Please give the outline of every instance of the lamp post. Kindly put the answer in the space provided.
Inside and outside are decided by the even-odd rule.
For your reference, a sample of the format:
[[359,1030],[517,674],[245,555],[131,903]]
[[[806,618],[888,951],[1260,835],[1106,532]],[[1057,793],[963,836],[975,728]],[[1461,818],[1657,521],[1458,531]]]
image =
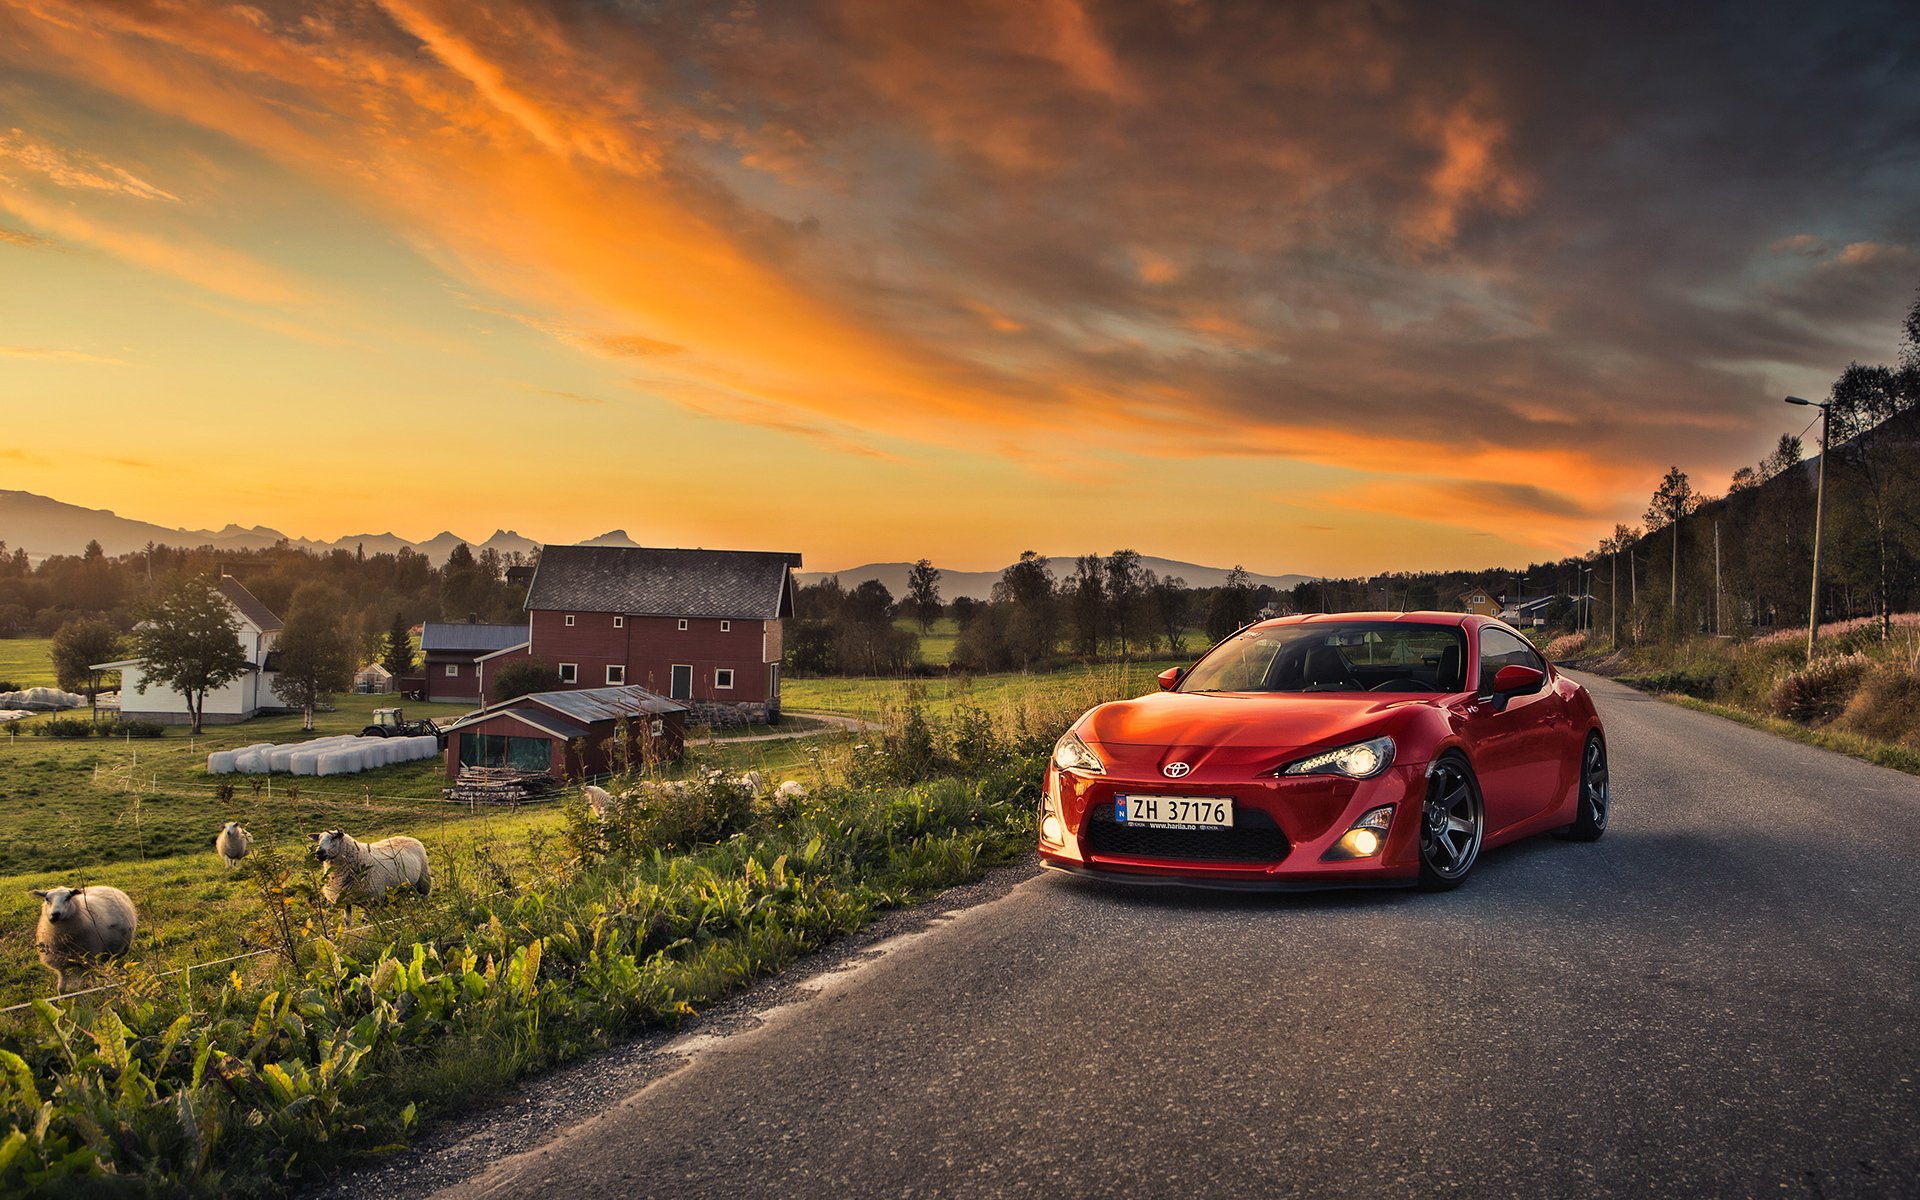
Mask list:
[[1819,612],[1819,588],[1821,533],[1823,511],[1825,462],[1830,446],[1830,404],[1812,401],[1789,395],[1784,402],[1793,405],[1820,408],[1822,415],[1821,451],[1817,473],[1816,510],[1810,592],[1810,605],[1807,650],[1807,660],[1810,666],[1814,658]]

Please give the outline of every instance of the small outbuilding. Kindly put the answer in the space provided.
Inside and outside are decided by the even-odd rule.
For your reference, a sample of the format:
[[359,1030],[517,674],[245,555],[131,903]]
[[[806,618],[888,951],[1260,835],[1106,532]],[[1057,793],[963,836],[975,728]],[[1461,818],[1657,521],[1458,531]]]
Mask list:
[[505,767],[544,772],[556,778],[580,779],[612,772],[622,759],[635,762],[676,758],[683,752],[687,706],[635,685],[533,693],[490,705],[459,720],[445,730],[447,777],[457,777],[463,767]]
[[386,694],[393,690],[393,675],[382,663],[372,663],[361,668],[354,676],[354,691],[359,694]]

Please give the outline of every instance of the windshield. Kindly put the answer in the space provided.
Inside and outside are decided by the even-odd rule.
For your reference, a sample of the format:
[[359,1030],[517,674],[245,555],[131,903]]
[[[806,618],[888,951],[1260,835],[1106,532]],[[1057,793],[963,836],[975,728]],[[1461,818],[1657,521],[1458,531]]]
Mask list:
[[1464,688],[1465,635],[1459,626],[1383,622],[1317,623],[1248,629],[1217,646],[1187,673],[1176,689],[1181,692],[1314,692],[1451,693]]

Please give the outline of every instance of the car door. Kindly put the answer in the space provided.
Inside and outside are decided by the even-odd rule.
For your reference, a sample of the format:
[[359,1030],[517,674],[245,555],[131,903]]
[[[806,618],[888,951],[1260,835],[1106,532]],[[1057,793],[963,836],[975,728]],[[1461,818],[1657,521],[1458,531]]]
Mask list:
[[[1522,638],[1496,625],[1479,627],[1474,710],[1469,717],[1473,764],[1483,792],[1489,836],[1526,820],[1552,806],[1558,800],[1566,719],[1563,703],[1541,658]],[[1502,665],[1529,666],[1541,671],[1544,679],[1536,690],[1499,699],[1490,692],[1493,678]]]

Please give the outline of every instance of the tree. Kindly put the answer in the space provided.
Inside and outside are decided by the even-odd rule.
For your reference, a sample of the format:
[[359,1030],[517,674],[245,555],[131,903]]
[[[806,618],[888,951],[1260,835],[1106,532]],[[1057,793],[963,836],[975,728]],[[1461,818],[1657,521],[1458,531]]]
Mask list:
[[553,668],[540,659],[529,658],[510,662],[498,669],[486,689],[486,699],[489,704],[495,704],[529,694],[560,689],[561,682]]
[[1169,652],[1177,656],[1184,653],[1184,631],[1188,599],[1184,579],[1178,576],[1168,576],[1151,580],[1147,590],[1152,608]]
[[1141,563],[1139,553],[1130,549],[1120,549],[1106,559],[1106,595],[1109,612],[1109,626],[1123,656],[1129,652],[1131,640],[1136,640],[1140,614],[1151,574]]
[[930,632],[933,621],[939,616],[942,605],[940,589],[941,571],[933,566],[930,560],[923,558],[916,562],[910,570],[907,582],[909,602],[921,626],[923,633]]
[[325,584],[309,583],[295,593],[284,626],[275,643],[277,670],[272,687],[277,696],[302,712],[304,730],[312,730],[315,707],[330,701],[335,693],[350,689],[355,665],[351,642],[343,626],[344,599],[337,590]]
[[1670,584],[1670,616],[1678,629],[1678,558],[1680,522],[1699,507],[1702,498],[1692,489],[1689,477],[1675,464],[1670,468],[1653,494],[1645,518],[1649,532],[1670,527],[1672,540],[1672,560]]
[[1055,593],[1055,581],[1048,558],[1026,549],[1016,563],[1005,569],[993,588],[993,600],[996,606],[1005,606],[1006,618],[1004,624],[997,627],[1010,660],[1024,671],[1053,654],[1058,637],[1059,619]]
[[1071,626],[1074,652],[1091,658],[1098,654],[1103,633],[1106,604],[1103,563],[1098,555],[1085,555],[1075,559],[1075,569],[1062,586],[1062,594],[1066,602]]
[[54,635],[51,649],[57,685],[65,690],[85,693],[89,699],[90,715],[97,721],[97,694],[102,688],[104,678],[109,672],[95,669],[95,664],[111,661],[118,657],[122,642],[121,632],[107,621],[95,618],[83,618],[63,624]]
[[1206,630],[1209,638],[1217,642],[1229,636],[1247,624],[1252,613],[1253,592],[1248,574],[1241,565],[1236,565],[1229,572],[1223,586],[1215,590],[1206,621]]
[[1914,407],[1915,397],[1903,374],[1885,366],[1863,366],[1856,362],[1849,365],[1833,386],[1829,409],[1834,445],[1828,448],[1838,466],[1851,475],[1864,492],[1867,514],[1873,526],[1877,571],[1876,594],[1883,639],[1892,637],[1889,577],[1889,534],[1896,516],[1897,501],[1913,475],[1912,448],[1904,439],[1888,436],[1874,436],[1881,426]]
[[412,672],[416,661],[412,645],[410,628],[401,613],[396,612],[386,636],[381,663],[396,681]]
[[201,732],[205,694],[241,677],[250,666],[238,637],[239,621],[229,601],[203,578],[180,569],[164,578],[136,609],[137,622],[133,635],[134,654],[143,661],[144,674],[138,689],[143,694],[152,684],[167,686],[179,692],[187,704],[192,734]]

